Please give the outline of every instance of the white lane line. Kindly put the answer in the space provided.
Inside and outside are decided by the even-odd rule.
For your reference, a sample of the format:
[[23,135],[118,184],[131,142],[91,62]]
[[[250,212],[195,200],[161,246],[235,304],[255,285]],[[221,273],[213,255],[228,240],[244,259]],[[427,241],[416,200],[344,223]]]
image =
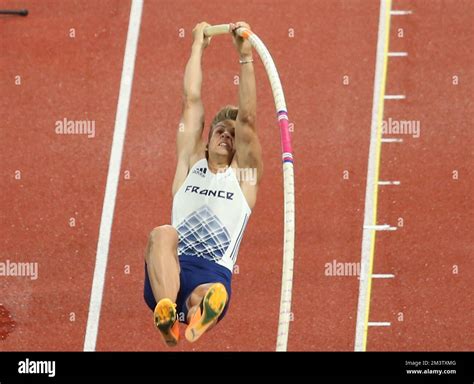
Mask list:
[[361,248],[361,264],[356,326],[354,351],[366,351],[371,289],[371,278],[375,245],[375,231],[364,226],[376,225],[377,215],[377,204],[378,184],[382,131],[383,110],[388,57],[387,56],[389,40],[391,0],[380,0],[380,7],[378,31],[374,85],[373,102],[367,176],[364,215],[364,225]]
[[371,277],[373,278],[377,278],[386,279],[393,278],[396,276],[393,274],[372,274]]
[[404,95],[385,95],[384,98],[386,100],[397,100],[406,99],[406,96]]
[[389,322],[368,322],[368,326],[383,326],[388,327],[386,326],[391,326],[391,323]]
[[378,185],[400,185],[400,181],[378,181]]
[[399,138],[382,138],[381,141],[383,143],[402,143],[403,141],[403,139]]
[[407,57],[408,55],[408,53],[406,52],[389,52],[388,55],[390,57]]
[[393,231],[397,230],[397,227],[393,227],[387,224],[382,224],[384,225],[364,225],[364,227],[363,228],[367,230],[384,231]]
[[113,138],[101,218],[92,287],[84,344],[84,351],[94,351],[96,347],[103,293],[113,218],[120,170],[125,137],[133,78],[136,54],[142,14],[143,0],[132,0],[124,58]]
[[390,15],[394,16],[409,15],[413,13],[411,10],[392,10],[391,12],[390,10]]

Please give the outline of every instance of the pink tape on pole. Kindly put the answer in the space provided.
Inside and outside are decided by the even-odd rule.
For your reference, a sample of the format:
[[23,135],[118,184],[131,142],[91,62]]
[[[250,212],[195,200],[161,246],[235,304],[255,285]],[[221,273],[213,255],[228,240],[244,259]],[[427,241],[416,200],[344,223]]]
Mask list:
[[278,113],[278,119],[280,130],[281,136],[282,154],[282,158],[283,162],[293,162],[292,148],[291,143],[291,139],[289,131],[289,125],[288,116],[285,110]]

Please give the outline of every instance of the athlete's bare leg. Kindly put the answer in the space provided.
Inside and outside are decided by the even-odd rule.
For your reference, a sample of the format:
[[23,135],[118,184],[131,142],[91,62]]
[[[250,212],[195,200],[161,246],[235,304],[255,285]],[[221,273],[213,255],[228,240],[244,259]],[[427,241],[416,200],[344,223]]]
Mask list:
[[178,234],[175,228],[169,225],[164,225],[154,228],[151,232],[149,238],[145,256],[150,282],[155,299],[158,303],[162,298],[167,298],[176,303],[177,296],[180,286],[180,267],[177,253],[178,239]]

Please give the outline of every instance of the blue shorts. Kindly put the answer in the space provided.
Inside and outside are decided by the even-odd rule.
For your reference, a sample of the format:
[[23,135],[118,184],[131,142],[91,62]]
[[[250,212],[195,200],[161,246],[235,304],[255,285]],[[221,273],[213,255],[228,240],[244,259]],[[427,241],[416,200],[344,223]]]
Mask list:
[[[231,271],[224,267],[211,261],[194,256],[182,255],[179,257],[180,265],[180,288],[176,302],[179,319],[182,320],[184,315],[184,322],[187,322],[188,309],[186,305],[186,301],[196,287],[202,284],[220,282],[225,286],[228,294],[228,299],[225,307],[218,320],[219,322],[225,315],[228,308],[231,296],[231,281],[232,275]],[[147,266],[145,262],[145,273],[144,296],[145,302],[153,312],[157,303],[152,291],[147,269]]]

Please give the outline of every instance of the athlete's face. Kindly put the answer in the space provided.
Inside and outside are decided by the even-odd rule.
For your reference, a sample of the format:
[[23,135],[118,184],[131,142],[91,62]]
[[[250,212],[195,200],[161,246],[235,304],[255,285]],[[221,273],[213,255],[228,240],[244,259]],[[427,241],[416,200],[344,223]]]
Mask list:
[[221,155],[233,156],[235,149],[235,121],[231,120],[226,120],[220,122],[214,126],[211,138],[209,144],[208,148],[210,153],[212,152]]

